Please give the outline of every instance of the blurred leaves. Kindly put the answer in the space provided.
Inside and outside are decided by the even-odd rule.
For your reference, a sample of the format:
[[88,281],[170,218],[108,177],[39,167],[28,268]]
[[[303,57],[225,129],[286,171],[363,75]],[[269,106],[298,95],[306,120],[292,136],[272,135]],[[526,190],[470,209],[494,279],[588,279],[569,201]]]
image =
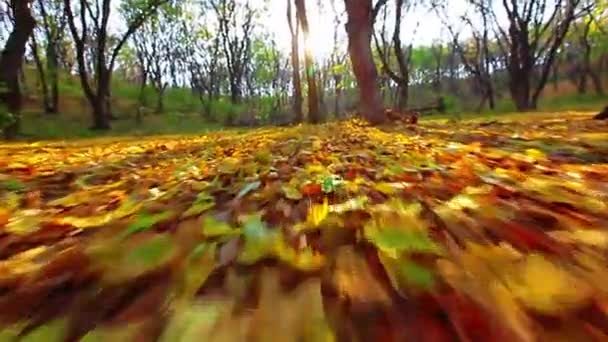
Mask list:
[[[311,126],[216,132],[198,136],[157,137],[89,142],[23,143],[0,149],[0,257],[1,317],[17,324],[2,326],[0,339],[63,340],[75,321],[84,321],[84,341],[143,339],[160,335],[160,341],[300,340],[304,341],[385,340],[419,329],[429,336],[456,331],[460,339],[514,340],[534,341],[557,336],[587,340],[608,334],[601,323],[606,316],[604,283],[608,281],[607,233],[608,219],[608,145],[601,143],[607,128],[576,113],[547,119],[537,112],[535,118],[486,122],[464,121],[447,125],[443,120],[423,121],[414,131],[399,124],[377,128],[353,120]],[[79,315],[82,304],[87,314]]]

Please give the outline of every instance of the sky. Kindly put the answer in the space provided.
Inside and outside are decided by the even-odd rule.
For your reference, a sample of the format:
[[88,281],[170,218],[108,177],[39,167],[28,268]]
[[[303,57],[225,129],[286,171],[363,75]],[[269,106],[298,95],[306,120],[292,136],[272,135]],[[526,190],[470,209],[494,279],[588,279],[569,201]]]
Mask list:
[[[317,59],[321,59],[331,53],[333,43],[334,21],[334,13],[331,6],[331,0],[307,0],[306,5],[311,29],[310,38],[314,55]],[[448,38],[447,33],[440,19],[427,8],[419,8],[408,14],[402,22],[403,41],[411,41],[413,45],[431,45],[435,40]],[[269,0],[269,19],[265,24],[274,34],[278,46],[284,51],[290,51],[290,33],[288,29],[286,13],[287,0]],[[450,16],[456,17],[467,9],[466,0],[449,0],[449,6]],[[345,38],[344,25],[346,18],[343,0],[333,0],[338,13],[343,13],[340,28],[341,37]],[[323,3],[323,7],[319,9],[318,2]],[[393,3],[389,1],[389,5]]]

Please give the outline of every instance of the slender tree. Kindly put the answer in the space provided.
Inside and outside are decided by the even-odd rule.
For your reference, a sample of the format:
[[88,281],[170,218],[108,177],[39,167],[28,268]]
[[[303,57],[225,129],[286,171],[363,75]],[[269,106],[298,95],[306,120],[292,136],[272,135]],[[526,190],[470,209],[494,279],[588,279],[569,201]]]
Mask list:
[[[402,111],[407,108],[409,96],[409,88],[412,59],[412,52],[413,48],[411,44],[404,48],[401,38],[401,26],[404,6],[407,6],[406,11],[410,8],[411,2],[406,2],[403,0],[395,0],[395,7],[394,28],[392,38],[392,44],[389,44],[386,39],[385,25],[384,21],[378,40],[378,34],[374,34],[374,40],[377,52],[382,63],[382,69],[392,81],[396,83],[399,89],[399,97],[398,106]],[[397,71],[395,71],[390,62],[390,57],[387,50],[392,50],[397,62]]]
[[[63,0],[69,28],[73,38],[80,82],[87,100],[92,108],[93,129],[105,130],[110,129],[111,110],[110,105],[110,88],[113,71],[120,51],[127,41],[144,23],[147,19],[155,13],[158,7],[170,0],[150,0],[138,1],[132,0],[123,2],[123,12],[127,14],[127,29],[114,41],[108,32],[112,7],[111,0],[94,0],[93,4],[88,0]],[[86,56],[88,52],[92,52],[93,58],[92,70],[88,68]]]
[[39,25],[32,35],[30,43],[30,47],[39,77],[43,103],[43,110],[49,114],[56,114],[59,110],[59,78],[60,60],[62,52],[62,45],[65,39],[65,32],[67,28],[67,22],[63,7],[63,0],[37,0],[31,4]]
[[318,123],[321,121],[319,103],[319,94],[315,64],[312,52],[312,42],[310,42],[309,26],[305,3],[305,0],[295,0],[297,17],[304,36],[304,46],[305,56],[304,60],[305,64],[305,70],[308,88],[308,118],[311,123]]
[[293,96],[293,109],[295,117],[295,122],[299,123],[303,121],[302,98],[302,93],[300,71],[299,41],[299,26],[296,18],[296,22],[295,26],[292,13],[292,0],[287,0],[287,16],[289,28],[291,36],[291,54],[292,74]]
[[252,8],[248,0],[243,5],[235,0],[212,0],[210,3],[217,16],[219,23],[219,33],[229,78],[231,101],[235,104],[241,103],[243,92],[243,84],[246,78],[247,67],[251,60],[252,53],[251,49],[252,35],[256,10]]

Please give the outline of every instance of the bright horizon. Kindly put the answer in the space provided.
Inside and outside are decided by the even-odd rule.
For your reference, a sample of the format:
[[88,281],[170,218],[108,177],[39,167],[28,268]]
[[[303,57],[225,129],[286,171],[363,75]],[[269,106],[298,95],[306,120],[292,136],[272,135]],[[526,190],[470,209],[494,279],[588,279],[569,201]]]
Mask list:
[[[341,48],[346,49],[346,35],[344,27],[346,16],[344,12],[344,2],[340,0],[331,0],[324,4],[324,8],[320,9],[317,1],[307,2],[307,12],[310,28],[310,35],[311,47],[316,60],[320,61],[329,56],[333,48],[334,28],[334,16],[330,1],[334,1],[338,13],[342,13],[339,36],[341,43]],[[403,20],[401,29],[404,43],[411,42],[414,46],[429,45],[435,41],[448,39],[447,34],[440,19],[431,11],[427,8],[418,8],[412,12],[405,15]],[[269,11],[270,17],[265,26],[274,36],[280,50],[289,54],[291,47],[291,39],[286,17],[287,0],[271,0],[269,4]],[[466,9],[466,2],[462,0],[450,0],[450,10],[454,10],[454,15],[462,14]],[[392,30],[388,26],[386,30]],[[391,6],[392,2],[386,5]]]

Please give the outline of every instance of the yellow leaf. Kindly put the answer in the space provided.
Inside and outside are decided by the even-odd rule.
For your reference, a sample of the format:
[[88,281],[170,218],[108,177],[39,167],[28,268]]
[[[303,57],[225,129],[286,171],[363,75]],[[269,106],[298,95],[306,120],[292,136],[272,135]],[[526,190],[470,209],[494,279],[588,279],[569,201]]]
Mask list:
[[218,167],[218,171],[221,173],[226,174],[233,174],[237,172],[241,162],[236,158],[232,157],[229,157],[224,159]]
[[282,190],[286,198],[293,200],[298,200],[302,199],[303,196],[297,188],[293,186],[287,184],[282,186]]
[[307,220],[309,224],[313,225],[315,227],[319,225],[327,216],[329,213],[329,207],[327,198],[325,198],[323,204],[316,204],[310,207],[308,214]]
[[323,173],[327,170],[326,169],[323,165],[319,164],[311,164],[306,166],[306,172],[310,174],[319,173]]
[[392,183],[379,183],[375,185],[374,184],[374,189],[386,195],[391,195],[395,193],[396,193],[397,189],[398,188],[394,187]]
[[511,290],[515,297],[521,301],[527,306],[540,312],[547,314],[554,314],[560,311],[574,309],[583,306],[591,298],[591,286],[557,265],[538,254],[532,254],[526,258],[524,263],[517,264],[512,271],[507,274],[505,278],[507,287]]
[[554,231],[547,234],[559,241],[570,243],[577,243],[603,248],[608,248],[608,232],[601,230],[580,229],[573,231]]
[[112,221],[126,217],[135,213],[142,207],[142,203],[137,203],[131,200],[126,200],[120,207],[113,211],[101,215],[85,217],[64,217],[57,220],[61,224],[71,225],[78,228],[90,228],[104,225]]
[[537,149],[527,149],[525,152],[527,156],[535,160],[539,160],[544,159],[546,158],[545,154],[541,151]]

